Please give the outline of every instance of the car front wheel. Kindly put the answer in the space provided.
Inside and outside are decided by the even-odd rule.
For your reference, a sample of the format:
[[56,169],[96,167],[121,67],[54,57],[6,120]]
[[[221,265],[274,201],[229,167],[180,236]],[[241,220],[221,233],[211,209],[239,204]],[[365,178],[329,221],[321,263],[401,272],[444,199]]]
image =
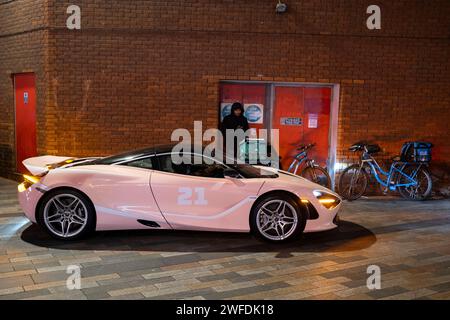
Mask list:
[[297,202],[293,198],[286,195],[272,195],[258,202],[252,211],[250,221],[252,232],[261,238],[268,241],[275,242],[286,242],[294,239],[303,232],[306,224],[306,213],[302,210]]
[[85,195],[78,191],[70,189],[61,189],[45,194],[37,213],[37,219],[39,224],[52,236],[58,239],[67,240],[74,240],[84,237],[95,229],[95,211],[94,207],[90,201]]

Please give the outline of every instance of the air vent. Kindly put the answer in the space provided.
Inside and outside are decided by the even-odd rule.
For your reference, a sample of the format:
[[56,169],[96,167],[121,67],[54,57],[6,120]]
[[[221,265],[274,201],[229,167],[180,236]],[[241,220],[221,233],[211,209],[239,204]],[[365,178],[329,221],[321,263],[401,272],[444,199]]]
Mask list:
[[142,224],[149,227],[156,228],[160,228],[160,225],[157,223],[153,221],[144,220],[140,219],[137,220],[137,221]]
[[314,220],[319,218],[319,215],[317,211],[313,205],[309,202],[305,207],[306,207],[308,216],[308,220]]

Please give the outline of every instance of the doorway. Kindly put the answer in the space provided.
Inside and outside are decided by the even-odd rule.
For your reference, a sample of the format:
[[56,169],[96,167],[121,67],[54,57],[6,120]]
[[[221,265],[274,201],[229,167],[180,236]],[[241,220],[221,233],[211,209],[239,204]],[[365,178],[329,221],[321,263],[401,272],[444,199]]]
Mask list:
[[21,162],[26,159],[37,155],[36,128],[36,98],[35,77],[34,73],[26,73],[22,74],[17,74],[13,75],[14,87],[15,111],[15,130],[16,152],[16,168],[19,173],[27,173],[26,169]]
[[[281,169],[287,169],[296,153],[296,147],[301,144],[317,143],[315,147],[309,151],[309,156],[322,166],[327,167],[334,186],[334,169],[337,139],[337,125],[339,86],[332,84],[317,84],[258,82],[245,82],[225,81],[220,83],[220,122],[229,112],[231,104],[236,101],[243,103],[245,110],[254,105],[254,110],[258,109],[260,117],[248,120],[251,128],[279,129],[279,148],[278,153],[281,158]],[[256,113],[247,113],[252,116]]]

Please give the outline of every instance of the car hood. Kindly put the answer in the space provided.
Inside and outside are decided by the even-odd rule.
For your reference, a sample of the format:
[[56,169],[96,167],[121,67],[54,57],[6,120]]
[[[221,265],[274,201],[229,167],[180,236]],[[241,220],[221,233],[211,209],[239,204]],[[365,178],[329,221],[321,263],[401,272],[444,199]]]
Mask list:
[[[258,168],[272,172],[278,174],[279,177],[272,182],[278,181],[275,183],[279,184],[281,182],[287,185],[289,185],[295,190],[299,188],[315,190],[322,190],[334,195],[340,198],[338,194],[331,190],[325,187],[308,180],[302,177],[283,170],[278,169],[270,167],[257,166]],[[267,181],[271,181],[271,179]]]

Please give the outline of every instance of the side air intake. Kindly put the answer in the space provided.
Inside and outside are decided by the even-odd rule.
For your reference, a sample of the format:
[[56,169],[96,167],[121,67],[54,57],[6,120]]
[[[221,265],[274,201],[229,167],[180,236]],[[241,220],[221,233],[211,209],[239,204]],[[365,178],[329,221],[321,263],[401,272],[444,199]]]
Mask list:
[[305,207],[307,211],[308,216],[308,220],[314,220],[319,218],[319,215],[317,211],[314,206],[310,203],[308,203]]
[[160,225],[157,223],[153,221],[144,220],[140,219],[137,220],[137,221],[142,224],[149,227],[156,228],[160,228]]

